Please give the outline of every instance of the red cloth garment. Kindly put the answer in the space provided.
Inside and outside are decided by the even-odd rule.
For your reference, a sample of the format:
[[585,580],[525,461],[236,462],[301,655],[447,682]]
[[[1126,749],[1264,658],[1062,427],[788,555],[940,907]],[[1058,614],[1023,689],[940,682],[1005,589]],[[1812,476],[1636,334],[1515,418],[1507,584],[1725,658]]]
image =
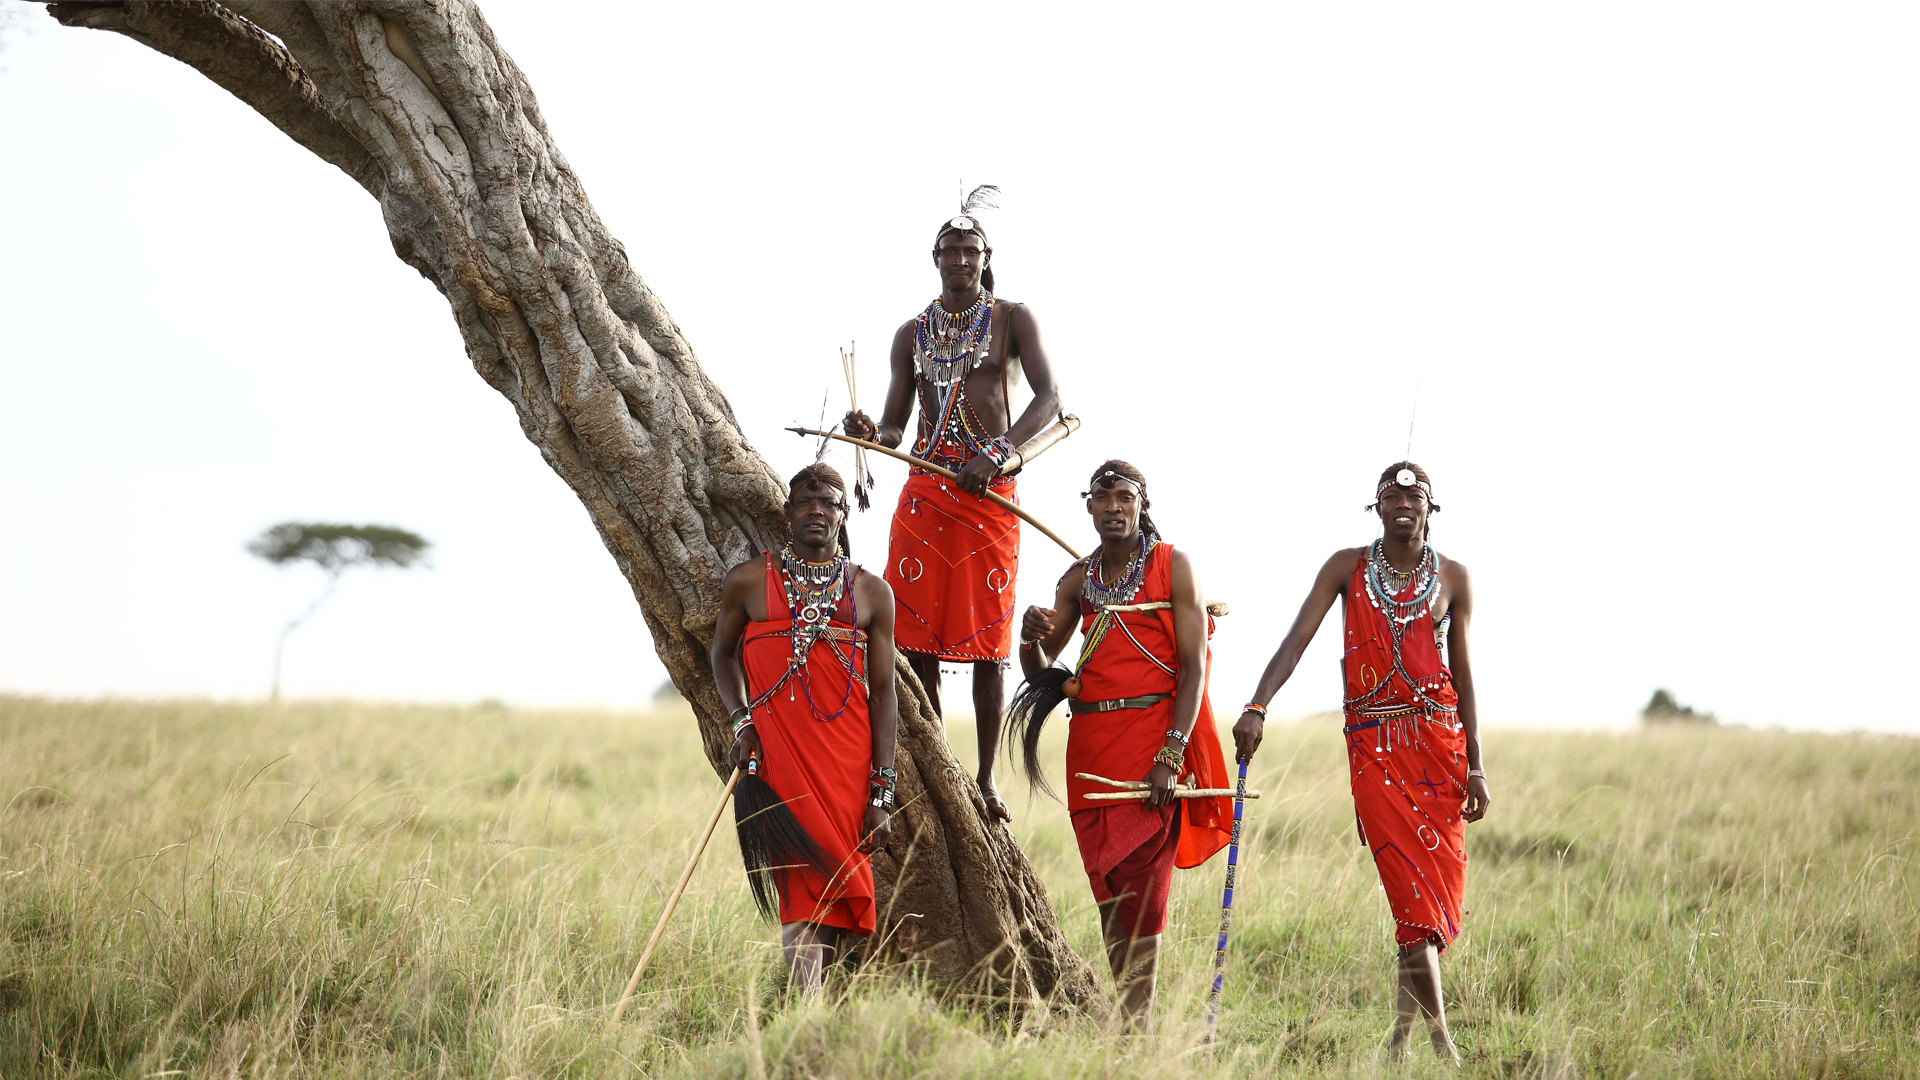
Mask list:
[[[1104,837],[1108,846],[1134,837],[1139,844],[1157,842],[1123,823],[1095,827],[1085,815],[1127,816],[1145,809],[1139,804],[1088,800],[1087,793],[1117,790],[1076,776],[1082,772],[1122,781],[1146,779],[1173,723],[1174,702],[1171,697],[1143,708],[1073,715],[1066,749],[1067,793],[1089,878],[1097,898],[1106,887],[1107,870],[1122,863],[1125,854],[1097,845],[1090,856],[1086,836]],[[1175,692],[1179,663],[1172,610],[1111,613],[1115,621],[1080,668],[1079,700],[1091,702]],[[1198,867],[1229,842],[1232,818],[1230,797],[1178,800],[1179,826],[1173,830],[1175,867]],[[1199,714],[1188,745],[1182,778],[1208,788],[1231,787],[1204,682]],[[1153,544],[1135,604],[1171,600],[1173,546],[1164,542]],[[1098,614],[1082,599],[1082,635],[1093,629]],[[1170,874],[1159,882],[1157,902],[1163,907]]]
[[[1468,768],[1452,676],[1440,657],[1430,610],[1405,625],[1397,656],[1389,616],[1372,605],[1366,584],[1367,560],[1362,557],[1351,578],[1345,599],[1345,699],[1363,703],[1348,706],[1345,729],[1355,806],[1395,922],[1397,940],[1404,948],[1430,939],[1443,951],[1460,932],[1466,863],[1462,809]],[[1396,599],[1411,599],[1416,582],[1411,582]]]
[[1181,833],[1182,816],[1177,805],[1150,810],[1138,802],[1126,802],[1071,812],[1070,817],[1095,900],[1103,906],[1114,902],[1117,925],[1133,937],[1155,936],[1165,930],[1170,889]]
[[751,701],[762,701],[753,710],[753,722],[761,744],[760,775],[792,812],[835,870],[829,879],[810,867],[795,867],[776,874],[782,923],[801,921],[842,928],[865,937],[875,929],[874,886],[869,857],[856,851],[868,799],[873,741],[868,709],[866,634],[858,629],[853,585],[862,571],[852,567],[843,597],[829,619],[827,634],[812,646],[803,666],[791,672],[793,619],[786,602],[784,579],[773,554],[768,552],[765,585],[766,621],[747,623],[741,649]]
[[[1019,566],[1020,518],[995,503],[960,490],[953,481],[915,469],[904,485],[892,524],[885,579],[894,591],[896,607],[896,648],[949,661],[1005,660],[1010,654],[1015,626],[1013,586]],[[1017,482],[1010,476],[997,478],[991,485],[992,492],[1017,503]]]

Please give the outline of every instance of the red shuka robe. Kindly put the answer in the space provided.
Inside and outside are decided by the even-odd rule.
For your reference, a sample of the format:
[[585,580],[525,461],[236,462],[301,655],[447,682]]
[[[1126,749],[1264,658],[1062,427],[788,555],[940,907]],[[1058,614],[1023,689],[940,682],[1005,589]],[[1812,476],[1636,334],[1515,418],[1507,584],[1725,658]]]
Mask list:
[[[1068,804],[1089,882],[1099,903],[1117,899],[1122,927],[1135,936],[1149,936],[1163,931],[1172,867],[1198,867],[1229,842],[1232,820],[1231,798],[1185,799],[1155,811],[1136,801],[1115,802],[1087,800],[1087,793],[1119,790],[1076,777],[1082,772],[1122,781],[1145,779],[1173,724],[1174,702],[1171,697],[1144,708],[1073,715],[1066,753]],[[1122,625],[1112,626],[1079,671],[1079,701],[1103,701],[1175,692],[1179,662],[1172,610],[1161,610],[1112,613]],[[1191,734],[1181,779],[1210,789],[1231,786],[1204,683],[1198,718]],[[1154,544],[1135,604],[1171,600],[1173,546],[1163,542]],[[1082,598],[1082,635],[1092,628],[1098,613]]]
[[855,566],[841,601],[829,618],[829,631],[810,650],[804,667],[790,675],[793,618],[786,602],[783,577],[774,555],[768,552],[765,585],[766,621],[749,621],[743,635],[742,652],[750,699],[757,701],[771,689],[772,694],[754,708],[753,721],[761,744],[760,775],[789,808],[835,870],[830,880],[808,866],[777,872],[781,922],[810,922],[868,935],[875,929],[874,886],[869,857],[856,850],[869,797],[872,738],[867,691],[867,635],[858,629],[852,586],[862,571]]
[[[1397,670],[1388,614],[1372,606],[1365,579],[1368,564],[1364,555],[1351,576],[1345,599],[1344,698],[1365,700],[1347,708],[1345,731],[1356,810],[1396,924],[1396,939],[1403,948],[1431,939],[1443,951],[1460,932],[1466,861],[1462,810],[1468,766],[1451,673],[1440,659],[1430,610],[1405,625]],[[1415,584],[1411,582],[1397,599],[1410,599]],[[1409,676],[1428,703],[1416,697]]]
[[[1014,627],[1014,585],[1019,562],[1020,518],[984,497],[963,492],[954,481],[914,468],[904,486],[893,518],[884,577],[894,592],[896,608],[895,642],[898,649],[950,661],[1004,660],[1010,656]],[[926,416],[913,454],[959,471],[975,454],[945,428],[931,440]],[[1011,475],[992,480],[989,490],[1017,504],[1017,483]],[[961,384],[955,409],[971,412]]]

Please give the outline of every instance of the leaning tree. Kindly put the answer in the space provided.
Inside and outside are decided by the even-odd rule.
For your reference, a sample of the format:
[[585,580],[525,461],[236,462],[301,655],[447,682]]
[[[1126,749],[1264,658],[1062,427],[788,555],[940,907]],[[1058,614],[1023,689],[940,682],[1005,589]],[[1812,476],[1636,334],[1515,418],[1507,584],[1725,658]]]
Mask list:
[[[531,88],[471,0],[75,0],[47,5],[61,24],[120,33],[203,73],[376,198],[397,255],[443,292],[477,373],[512,404],[525,435],[582,501],[640,605],[663,664],[695,712],[708,759],[722,773],[729,738],[706,658],[726,568],[784,540],[782,482],[743,437],[728,402],[598,216],[545,125]],[[989,819],[973,780],[952,755],[924,691],[904,663],[899,666],[901,810],[892,851],[874,859],[887,960],[915,960],[935,980],[1097,1004],[1092,974],[1067,945],[1039,879],[1005,827]]]

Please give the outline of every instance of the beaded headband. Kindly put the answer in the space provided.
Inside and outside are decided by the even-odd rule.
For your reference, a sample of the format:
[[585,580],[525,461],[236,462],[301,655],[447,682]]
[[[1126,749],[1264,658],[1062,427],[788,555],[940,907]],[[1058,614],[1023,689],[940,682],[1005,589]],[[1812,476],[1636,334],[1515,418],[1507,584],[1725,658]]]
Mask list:
[[1423,493],[1429,503],[1434,500],[1430,484],[1420,480],[1412,470],[1402,468],[1394,476],[1380,484],[1376,491],[1376,501],[1392,487],[1417,488]]
[[1112,487],[1112,482],[1101,484],[1110,478],[1114,481],[1123,481],[1133,485],[1138,489],[1144,500],[1146,496],[1146,485],[1142,482],[1109,469],[1094,477],[1089,490],[1079,493],[1084,498],[1090,498],[1092,494],[1091,488],[1097,486]]

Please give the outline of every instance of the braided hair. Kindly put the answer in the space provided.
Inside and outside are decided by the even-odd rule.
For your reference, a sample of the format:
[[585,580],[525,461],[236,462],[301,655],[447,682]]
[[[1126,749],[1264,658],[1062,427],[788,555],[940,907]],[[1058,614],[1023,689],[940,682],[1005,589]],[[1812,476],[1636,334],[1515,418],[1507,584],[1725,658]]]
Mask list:
[[1373,513],[1379,508],[1378,495],[1395,482],[1398,475],[1403,470],[1411,473],[1415,479],[1415,484],[1423,490],[1427,497],[1429,516],[1423,532],[1423,539],[1430,537],[1431,529],[1431,515],[1439,512],[1442,508],[1433,497],[1430,477],[1422,467],[1412,461],[1401,461],[1390,465],[1383,470],[1377,482],[1376,500],[1365,508],[1366,512]]
[[1140,528],[1142,533],[1157,542],[1165,540],[1148,512],[1151,506],[1151,501],[1147,494],[1147,482],[1142,472],[1125,460],[1111,459],[1096,468],[1089,483],[1089,489],[1081,493],[1083,498],[1090,498],[1095,490],[1104,490],[1123,480],[1130,482],[1139,489],[1141,498]]
[[851,509],[846,497],[847,485],[836,469],[822,462],[816,462],[805,467],[795,474],[789,482],[789,503],[795,495],[809,488],[830,489],[839,495],[838,505],[843,514],[843,521],[837,538],[841,553],[850,557],[850,543],[845,521]]

